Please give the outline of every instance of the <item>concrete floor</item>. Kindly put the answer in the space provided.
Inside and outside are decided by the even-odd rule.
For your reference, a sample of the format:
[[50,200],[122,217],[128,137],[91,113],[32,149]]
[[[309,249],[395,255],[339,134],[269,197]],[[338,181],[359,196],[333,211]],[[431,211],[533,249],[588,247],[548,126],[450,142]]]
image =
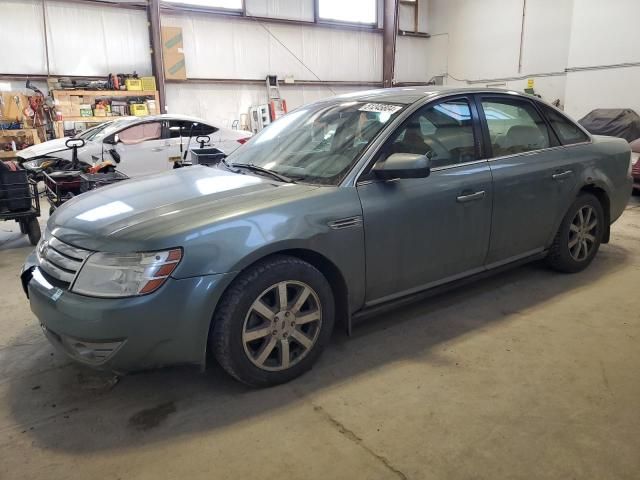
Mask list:
[[0,224],[0,479],[265,478],[356,479],[640,479],[640,203],[635,199],[614,228],[611,243],[603,247],[590,269],[578,275],[559,275],[534,264],[501,274],[486,281],[374,319],[356,329],[352,339],[337,332],[331,346],[311,373],[287,385],[260,391],[244,388],[215,367],[203,374],[191,369],[171,369],[116,379],[72,364],[48,345],[27,305],[18,281],[18,269],[30,248],[9,223]]

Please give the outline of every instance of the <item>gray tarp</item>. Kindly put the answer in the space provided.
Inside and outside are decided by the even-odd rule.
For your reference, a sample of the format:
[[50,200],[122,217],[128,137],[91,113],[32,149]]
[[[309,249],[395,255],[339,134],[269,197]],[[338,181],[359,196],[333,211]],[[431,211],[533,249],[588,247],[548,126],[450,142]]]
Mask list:
[[592,111],[578,122],[592,134],[613,136],[625,139],[630,142],[640,138],[640,117],[634,110],[628,109],[597,109]]

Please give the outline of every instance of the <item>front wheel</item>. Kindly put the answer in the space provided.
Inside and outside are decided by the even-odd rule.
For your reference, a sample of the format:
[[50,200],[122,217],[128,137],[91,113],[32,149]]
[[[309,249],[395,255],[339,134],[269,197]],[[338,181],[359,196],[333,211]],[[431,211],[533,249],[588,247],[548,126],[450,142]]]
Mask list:
[[215,313],[210,338],[210,347],[221,366],[230,374],[239,380],[251,386],[264,387],[286,382],[309,370],[327,343],[332,332],[334,320],[334,301],[331,289],[325,277],[315,267],[295,257],[275,256],[251,267],[237,278],[225,293]]
[[595,256],[601,243],[605,229],[603,208],[599,200],[593,195],[589,193],[581,193],[570,207],[561,224],[551,247],[547,259],[548,264],[556,270],[567,273],[576,273],[586,268],[591,262]]

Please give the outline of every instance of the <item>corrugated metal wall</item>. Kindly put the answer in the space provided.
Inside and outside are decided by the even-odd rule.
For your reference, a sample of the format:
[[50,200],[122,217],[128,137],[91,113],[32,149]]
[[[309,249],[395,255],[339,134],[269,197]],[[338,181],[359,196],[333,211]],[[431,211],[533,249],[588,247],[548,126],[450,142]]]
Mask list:
[[[188,78],[200,79],[264,79],[266,75],[293,76],[294,80],[369,82],[382,82],[382,33],[374,31],[329,28],[261,22],[193,13],[171,14],[162,13],[162,25],[182,27]],[[44,13],[48,26],[49,71],[50,75],[106,76],[109,72],[151,74],[147,20],[145,11],[49,0]],[[0,74],[47,74],[43,21],[42,0],[0,0],[2,27],[0,31]],[[266,89],[256,84],[198,84],[168,83],[167,88],[167,104],[169,111],[197,115],[224,125],[229,124],[252,105],[266,102]],[[314,0],[246,0],[247,15],[305,21],[314,21]],[[425,39],[399,38],[398,45],[396,78],[400,81],[426,81]],[[281,90],[290,108],[338,93],[368,88],[288,85]],[[401,29],[412,29],[412,16],[401,7]],[[380,28],[382,20],[380,1],[378,19]],[[427,24],[421,20],[421,29]]]

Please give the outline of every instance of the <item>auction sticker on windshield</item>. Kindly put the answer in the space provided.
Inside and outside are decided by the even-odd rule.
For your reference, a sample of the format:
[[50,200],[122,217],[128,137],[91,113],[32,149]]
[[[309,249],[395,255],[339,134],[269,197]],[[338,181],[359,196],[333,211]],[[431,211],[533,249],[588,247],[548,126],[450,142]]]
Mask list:
[[357,109],[360,111],[372,112],[383,113],[388,113],[392,114],[402,109],[402,106],[389,104],[368,103]]

